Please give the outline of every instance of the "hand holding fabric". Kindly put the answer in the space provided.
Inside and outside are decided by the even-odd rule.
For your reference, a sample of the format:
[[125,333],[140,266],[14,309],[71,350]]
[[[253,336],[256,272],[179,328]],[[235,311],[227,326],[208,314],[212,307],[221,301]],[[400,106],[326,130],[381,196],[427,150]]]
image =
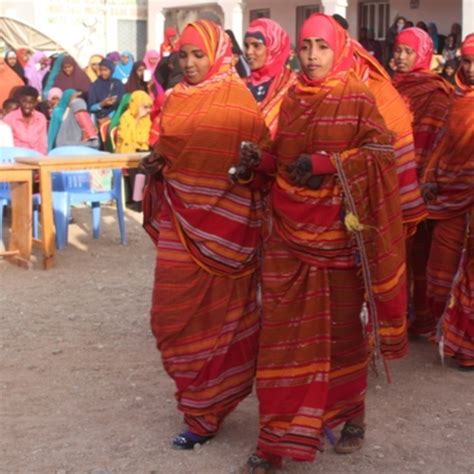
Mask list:
[[143,158],[140,163],[138,167],[138,172],[150,176],[154,176],[157,178],[161,177],[161,173],[163,169],[166,164],[166,159],[160,155],[153,152],[152,153]]
[[294,164],[288,166],[287,170],[290,181],[297,186],[304,186],[314,190],[318,189],[322,184],[325,175],[335,173],[336,170],[330,159],[329,155],[322,153],[317,153],[313,154],[301,154],[295,162]]

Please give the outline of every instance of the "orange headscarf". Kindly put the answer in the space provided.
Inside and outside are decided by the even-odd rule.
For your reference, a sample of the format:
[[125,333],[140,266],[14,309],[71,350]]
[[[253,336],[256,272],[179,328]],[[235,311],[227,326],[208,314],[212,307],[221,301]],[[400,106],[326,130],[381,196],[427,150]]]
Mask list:
[[11,93],[14,88],[25,85],[21,79],[6,63],[2,56],[0,58],[0,109],[4,101],[9,98]]
[[191,44],[201,49],[209,58],[211,65],[210,69],[207,74],[205,80],[230,68],[232,61],[232,48],[230,40],[224,32],[219,32],[214,28],[209,28],[208,23],[213,23],[206,21],[197,21],[186,26],[180,38],[179,45]]
[[[184,35],[185,41],[190,33],[193,40],[210,57],[211,67],[207,78],[196,86],[183,81],[174,87],[164,103],[161,119],[161,134],[154,151],[167,159],[167,164],[163,172],[165,205],[169,207],[182,242],[198,265],[212,273],[237,278],[255,271],[257,263],[256,249],[259,239],[262,214],[260,195],[242,184],[231,184],[228,177],[228,169],[239,162],[240,141],[251,141],[262,144],[268,137],[268,132],[256,102],[233,68],[230,39],[218,25],[209,21],[201,20],[187,26]],[[157,206],[151,210],[145,201],[146,227],[152,235],[161,209]],[[152,182],[148,188],[147,195],[155,193],[157,183]]]

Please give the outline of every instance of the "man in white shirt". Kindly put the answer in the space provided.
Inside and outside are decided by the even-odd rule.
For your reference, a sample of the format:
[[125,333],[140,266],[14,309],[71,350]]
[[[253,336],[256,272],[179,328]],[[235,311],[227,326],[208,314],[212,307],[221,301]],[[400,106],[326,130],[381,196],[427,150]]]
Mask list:
[[3,112],[0,108],[0,147],[14,147],[13,134],[10,126],[3,121]]

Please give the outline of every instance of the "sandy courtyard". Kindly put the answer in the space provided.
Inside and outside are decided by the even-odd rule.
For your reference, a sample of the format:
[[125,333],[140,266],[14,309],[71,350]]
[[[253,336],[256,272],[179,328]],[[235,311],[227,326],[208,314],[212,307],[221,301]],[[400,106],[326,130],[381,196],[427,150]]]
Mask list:
[[[237,469],[252,451],[257,432],[256,399],[252,395],[229,417],[218,437],[200,449],[190,452],[174,451],[169,440],[182,429],[181,417],[175,409],[172,383],[164,372],[149,327],[148,313],[154,263],[154,251],[150,240],[141,229],[139,214],[127,210],[128,246],[121,246],[113,208],[105,208],[101,238],[93,241],[90,230],[90,210],[73,209],[76,224],[70,225],[70,245],[57,255],[57,267],[45,273],[38,262],[32,271],[25,271],[0,260],[1,373],[0,378],[0,473],[50,473],[55,474],[90,473],[229,474]],[[436,347],[417,340],[411,344],[410,356],[391,365],[393,384],[387,385],[384,376],[371,377],[368,398],[368,430],[364,450],[349,457],[336,456],[329,447],[312,465],[286,464],[284,473],[451,473],[474,473],[474,375],[439,364]]]

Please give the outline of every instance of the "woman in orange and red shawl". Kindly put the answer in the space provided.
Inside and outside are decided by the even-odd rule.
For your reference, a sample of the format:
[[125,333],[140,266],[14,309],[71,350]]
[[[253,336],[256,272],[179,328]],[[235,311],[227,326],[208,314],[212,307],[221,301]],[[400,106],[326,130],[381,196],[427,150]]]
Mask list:
[[456,77],[457,86],[442,139],[427,168],[425,179],[430,217],[435,223],[428,267],[428,295],[431,311],[438,320],[442,316],[442,341],[445,354],[454,357],[461,367],[474,367],[474,146],[474,33],[466,38],[461,47],[462,63]]
[[230,40],[221,28],[210,21],[201,20],[186,26],[180,40],[179,59],[185,78],[166,98],[161,119],[161,133],[152,155],[143,162],[144,171],[162,174],[159,179],[153,178],[146,190],[144,202],[145,226],[158,247],[151,314],[151,325],[166,370],[176,383],[176,398],[189,430],[175,437],[174,447],[190,450],[196,443],[203,443],[217,433],[224,418],[251,392],[255,370],[258,337],[260,325],[256,294],[257,247],[259,242],[262,213],[260,193],[240,184],[232,184],[228,177],[228,169],[238,162],[241,141],[268,141],[268,131],[255,101],[233,68]]
[[168,56],[174,51],[176,50],[176,43],[178,40],[178,33],[175,27],[169,27],[165,29],[164,40],[160,47],[160,53],[161,57]]
[[[393,80],[394,85],[408,104],[413,116],[412,121],[418,177],[422,177],[425,169],[439,139],[441,131],[446,122],[452,91],[452,87],[437,74],[429,70],[433,52],[433,43],[429,35],[420,28],[413,27],[404,30],[396,36],[394,54],[397,70]],[[419,225],[415,234],[408,245],[408,259],[412,284],[410,285],[413,296],[413,312],[410,330],[416,335],[434,335],[437,321],[429,308],[426,292],[427,291],[426,270],[431,242],[431,227],[429,221],[425,221]]]
[[[299,56],[303,70],[283,102],[273,152],[276,157],[276,178],[270,194],[272,210],[272,232],[264,247],[263,280],[263,317],[257,368],[257,394],[259,399],[260,429],[256,454],[250,457],[242,472],[263,473],[287,457],[297,461],[312,461],[321,445],[323,433],[340,424],[346,423],[336,446],[337,452],[348,453],[360,448],[364,435],[364,405],[367,382],[367,370],[371,352],[393,359],[403,356],[407,349],[405,312],[406,298],[404,235],[391,133],[387,129],[370,92],[352,71],[354,63],[352,45],[346,31],[330,16],[315,14],[305,21],[299,36]],[[370,322],[360,316],[370,314]],[[241,166],[248,166],[244,155]],[[367,302],[369,312],[362,310]],[[261,162],[269,160],[261,154]]]
[[249,26],[246,33],[244,42],[245,46],[245,53],[252,73],[246,80],[249,89],[259,104],[273,138],[275,136],[281,104],[288,90],[295,82],[296,76],[286,65],[290,53],[291,45],[289,35],[279,24],[272,20],[261,18],[253,21]]
[[403,222],[405,226],[407,239],[416,233],[417,225],[427,217],[427,211],[421,193],[417,175],[413,133],[411,123],[411,114],[404,100],[392,84],[390,76],[379,62],[354,39],[353,44],[356,61],[356,74],[367,86],[374,97],[379,111],[385,121],[387,128],[394,133],[395,137],[393,144],[399,184]]

